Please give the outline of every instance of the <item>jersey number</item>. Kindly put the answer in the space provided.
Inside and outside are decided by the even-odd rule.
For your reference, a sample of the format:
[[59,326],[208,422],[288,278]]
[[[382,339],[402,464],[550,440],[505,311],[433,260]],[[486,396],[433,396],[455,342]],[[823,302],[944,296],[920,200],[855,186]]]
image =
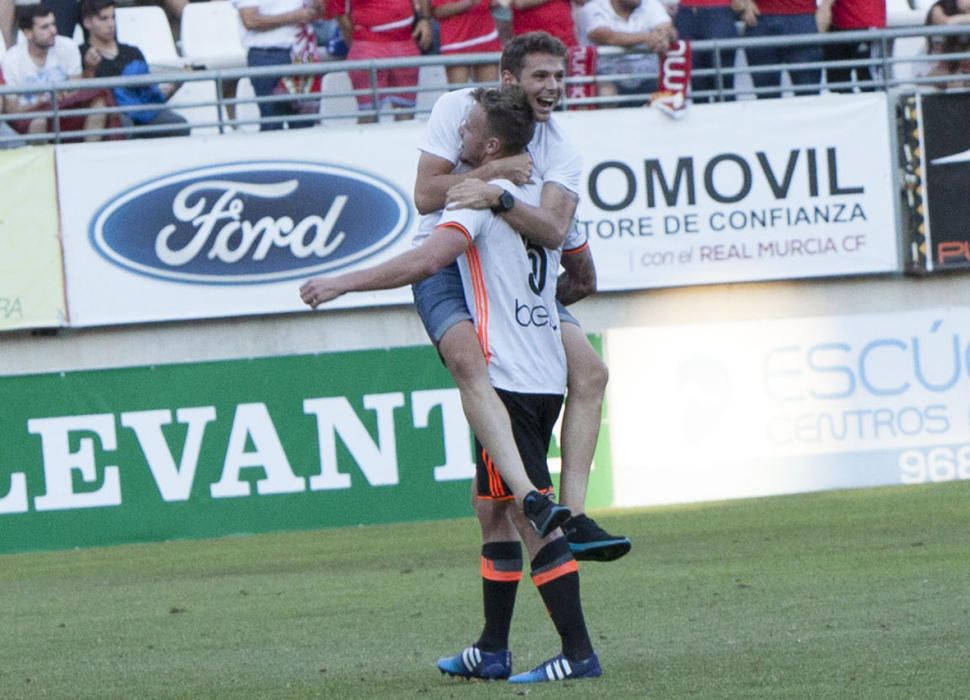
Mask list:
[[548,262],[545,248],[532,243],[523,238],[526,248],[527,255],[530,261],[532,270],[529,276],[528,280],[530,288],[536,295],[541,295],[546,283]]

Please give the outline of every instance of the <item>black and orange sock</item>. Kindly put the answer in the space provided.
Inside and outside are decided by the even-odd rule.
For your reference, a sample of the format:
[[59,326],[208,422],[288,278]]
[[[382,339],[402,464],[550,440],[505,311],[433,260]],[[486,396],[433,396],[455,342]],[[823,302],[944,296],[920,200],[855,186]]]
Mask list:
[[482,548],[481,565],[485,624],[477,645],[482,651],[495,652],[508,648],[509,634],[518,584],[522,576],[523,557],[521,544],[516,541],[485,543]]
[[532,578],[541,595],[552,620],[561,638],[563,654],[572,661],[581,661],[590,657],[593,652],[581,605],[578,565],[571,552],[565,538],[560,537],[544,546],[532,561]]

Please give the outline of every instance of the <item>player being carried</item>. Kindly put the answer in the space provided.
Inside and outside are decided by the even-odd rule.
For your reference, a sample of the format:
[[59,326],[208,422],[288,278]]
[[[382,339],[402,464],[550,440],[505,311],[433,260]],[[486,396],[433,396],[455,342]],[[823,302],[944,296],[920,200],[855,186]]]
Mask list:
[[[501,60],[502,83],[519,85],[526,93],[537,122],[535,134],[525,153],[494,159],[473,168],[460,162],[459,128],[472,106],[471,88],[449,92],[438,99],[429,118],[422,143],[415,188],[415,204],[423,217],[416,244],[431,231],[443,207],[491,209],[535,245],[558,249],[573,226],[582,169],[581,158],[552,116],[563,95],[567,49],[559,40],[544,32],[534,32],[515,37],[504,47]],[[561,501],[573,513],[563,526],[572,550],[578,559],[609,561],[627,554],[631,545],[627,537],[610,535],[583,513],[590,469],[599,433],[607,370],[580,327],[564,307],[595,291],[596,273],[588,246],[580,245],[562,255],[565,272],[559,279],[558,298],[568,369],[568,390],[561,437],[562,458]],[[415,304],[427,331],[459,387],[466,419],[520,504],[532,489],[513,441],[508,416],[488,380],[486,366],[462,292],[457,266],[450,266],[414,287]],[[536,179],[542,189],[539,202],[526,202],[488,180],[502,177],[520,185]]]
[[[316,278],[301,286],[301,298],[313,307],[351,291],[386,289],[415,283],[458,261],[462,289],[487,366],[487,375],[511,421],[515,444],[530,482],[545,494],[553,488],[545,458],[566,388],[566,363],[556,302],[560,247],[549,249],[530,243],[502,217],[487,209],[464,208],[446,212],[431,232],[416,248],[374,267],[327,278]],[[505,482],[497,475],[485,452],[477,449],[475,510],[481,527],[483,543],[481,553],[485,623],[478,641],[456,655],[438,660],[441,672],[467,678],[506,679],[513,683],[530,683],[599,676],[602,672],[588,633],[581,605],[578,565],[559,527],[543,536],[515,505]],[[533,136],[535,125],[530,104],[521,88],[512,85],[502,89],[476,89],[472,94],[473,104],[460,128],[460,160],[474,167],[522,152]],[[522,541],[529,552],[533,580],[561,638],[561,653],[530,671],[511,676],[509,633],[522,563]],[[499,179],[494,183],[523,203],[538,203],[542,192],[537,184],[516,185]],[[515,309],[524,304],[533,310],[531,324],[517,323]]]

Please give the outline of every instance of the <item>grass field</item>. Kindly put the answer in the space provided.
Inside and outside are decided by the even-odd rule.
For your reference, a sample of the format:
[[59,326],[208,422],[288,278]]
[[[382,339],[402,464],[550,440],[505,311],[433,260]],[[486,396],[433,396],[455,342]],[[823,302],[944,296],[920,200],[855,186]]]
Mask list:
[[[0,698],[35,697],[334,697],[419,697],[423,698],[552,697],[567,689],[571,697],[737,698],[766,697],[961,698],[970,694],[970,482],[917,487],[900,487],[598,514],[603,523],[634,538],[634,551],[619,563],[582,565],[583,593],[588,622],[606,673],[601,679],[521,688],[501,683],[465,683],[440,676],[433,667],[436,657],[456,651],[476,637],[481,622],[476,524],[467,520],[3,556],[0,563]],[[534,587],[526,578],[521,586],[512,642],[515,671],[528,669],[557,651],[557,640]]]

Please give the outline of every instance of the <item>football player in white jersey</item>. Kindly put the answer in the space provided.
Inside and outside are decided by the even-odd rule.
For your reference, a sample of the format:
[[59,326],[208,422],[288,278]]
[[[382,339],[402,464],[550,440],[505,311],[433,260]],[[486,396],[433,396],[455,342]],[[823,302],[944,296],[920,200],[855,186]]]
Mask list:
[[[545,457],[566,387],[566,369],[556,299],[559,246],[549,249],[530,243],[497,214],[487,210],[448,210],[421,245],[375,267],[328,278],[316,278],[301,286],[301,298],[313,308],[344,293],[398,287],[427,277],[460,258],[463,292],[471,309],[479,351],[487,361],[487,374],[511,419],[515,441],[530,481],[544,493],[553,488]],[[580,600],[578,567],[569,545],[559,527],[544,534],[520,512],[484,450],[477,450],[475,511],[481,526],[483,542],[481,561],[485,623],[478,641],[457,654],[437,661],[440,672],[464,678],[507,679],[513,683],[531,683],[600,676],[602,672],[588,633]],[[461,129],[462,159],[472,165],[521,152],[534,132],[532,110],[522,90],[515,86],[504,89],[476,89],[474,103]],[[509,632],[523,559],[520,539],[530,555],[532,578],[554,623],[562,644],[561,653],[527,672],[512,676]],[[525,202],[539,200],[535,185],[519,187],[509,181],[496,180],[494,184]],[[526,498],[526,514],[530,500],[539,495],[533,490]]]
[[[473,102],[470,88],[446,93],[435,103],[422,142],[415,188],[415,204],[423,217],[416,240],[417,245],[430,231],[447,201],[449,208],[492,209],[535,244],[551,248],[560,247],[573,224],[582,171],[581,158],[551,115],[561,99],[564,85],[566,48],[559,40],[541,31],[518,36],[506,45],[502,55],[502,84],[518,84],[525,90],[536,117],[536,132],[527,153],[488,161],[473,168],[461,162],[459,128]],[[585,246],[563,256],[564,273],[559,281],[559,310],[564,323],[562,332],[568,363],[568,392],[561,437],[562,460],[561,501],[574,515],[563,525],[572,550],[579,559],[610,561],[625,555],[631,548],[628,538],[607,533],[584,513],[589,473],[598,437],[608,371],[575,319],[563,307],[595,292],[596,277],[591,255]],[[498,397],[489,384],[485,363],[470,322],[470,311],[464,302],[456,268],[451,267],[414,286],[415,305],[427,331],[457,383],[468,422],[493,459],[518,501],[531,489],[512,439],[510,425]],[[488,180],[501,177],[520,185],[535,179],[542,185],[540,202],[525,202]]]

